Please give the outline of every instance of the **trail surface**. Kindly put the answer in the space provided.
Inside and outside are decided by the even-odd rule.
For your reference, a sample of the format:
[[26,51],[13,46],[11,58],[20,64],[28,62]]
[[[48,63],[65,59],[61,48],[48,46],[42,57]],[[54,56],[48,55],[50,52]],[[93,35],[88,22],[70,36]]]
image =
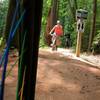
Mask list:
[[[81,60],[83,59],[76,58],[72,55],[64,55],[60,52],[52,52],[49,50],[40,50],[39,55],[37,78],[36,91],[36,96],[35,100],[100,100],[100,69],[96,66],[90,64],[90,63],[83,61]],[[10,75],[6,80],[5,95],[5,100],[16,100],[15,98],[16,92],[17,74],[17,67],[15,67]],[[9,64],[10,66],[11,62],[11,60]]]

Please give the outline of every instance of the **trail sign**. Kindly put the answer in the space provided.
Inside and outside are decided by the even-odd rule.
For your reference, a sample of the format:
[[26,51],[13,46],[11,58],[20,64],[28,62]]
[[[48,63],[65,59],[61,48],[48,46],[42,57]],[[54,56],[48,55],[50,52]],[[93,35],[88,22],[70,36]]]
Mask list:
[[77,22],[77,32],[82,33],[84,32],[84,23],[82,19],[78,19]]
[[77,9],[76,12],[76,19],[87,19],[88,14],[87,10],[79,9]]

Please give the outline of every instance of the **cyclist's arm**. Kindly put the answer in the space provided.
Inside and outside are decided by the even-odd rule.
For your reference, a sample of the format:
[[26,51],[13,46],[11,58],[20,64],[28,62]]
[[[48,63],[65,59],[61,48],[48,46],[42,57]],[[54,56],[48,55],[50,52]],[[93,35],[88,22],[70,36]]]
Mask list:
[[49,34],[52,35],[52,33],[55,29],[55,25],[51,30]]

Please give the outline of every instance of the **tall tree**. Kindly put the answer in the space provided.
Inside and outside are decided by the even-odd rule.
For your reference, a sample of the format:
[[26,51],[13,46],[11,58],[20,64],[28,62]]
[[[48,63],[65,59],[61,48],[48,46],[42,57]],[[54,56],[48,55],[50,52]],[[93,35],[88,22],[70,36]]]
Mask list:
[[58,3],[58,0],[52,0],[51,15],[50,14],[51,18],[51,27],[49,28],[52,28],[56,23],[57,19],[58,11],[57,12],[58,8],[57,10],[58,6],[57,7]]
[[76,14],[77,4],[77,0],[68,0],[70,10],[72,14],[74,22],[75,20],[76,22]]
[[50,19],[51,15],[50,17],[51,12],[51,8],[50,7],[49,12],[47,18],[47,22],[45,35],[45,41],[47,45],[50,45],[51,43],[51,35],[47,34],[50,32],[51,28],[51,26],[50,22],[51,20]]
[[51,36],[48,34],[52,28],[56,23],[58,16],[57,17],[58,13],[58,0],[52,0],[51,6],[49,10],[47,21],[46,30],[45,35],[45,39],[47,44],[50,45],[51,41]]
[[89,38],[88,51],[90,51],[93,40],[94,36],[95,36],[96,28],[96,14],[97,4],[97,0],[93,0],[93,14],[92,21],[91,30]]
[[77,0],[74,0],[75,7],[75,11],[78,7],[77,2]]

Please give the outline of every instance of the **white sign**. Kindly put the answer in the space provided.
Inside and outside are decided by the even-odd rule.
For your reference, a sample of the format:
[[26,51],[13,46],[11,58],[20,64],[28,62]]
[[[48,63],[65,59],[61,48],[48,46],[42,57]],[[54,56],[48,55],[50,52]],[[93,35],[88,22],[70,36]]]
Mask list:
[[83,33],[84,31],[84,23],[82,19],[78,19],[77,24],[77,30],[79,33]]

